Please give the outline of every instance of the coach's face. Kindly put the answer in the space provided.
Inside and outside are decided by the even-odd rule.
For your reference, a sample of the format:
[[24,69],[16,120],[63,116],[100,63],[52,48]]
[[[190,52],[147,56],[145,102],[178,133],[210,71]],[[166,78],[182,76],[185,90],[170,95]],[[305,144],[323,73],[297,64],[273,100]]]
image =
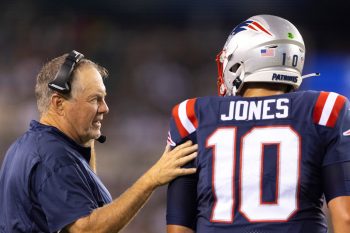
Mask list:
[[87,143],[93,139],[98,138],[101,134],[101,124],[104,114],[108,113],[109,109],[105,101],[106,89],[101,76],[97,69],[93,66],[89,64],[84,64],[78,68],[73,79],[72,88],[72,95],[65,105],[65,120],[71,132],[70,133],[77,142],[82,145],[88,145]]

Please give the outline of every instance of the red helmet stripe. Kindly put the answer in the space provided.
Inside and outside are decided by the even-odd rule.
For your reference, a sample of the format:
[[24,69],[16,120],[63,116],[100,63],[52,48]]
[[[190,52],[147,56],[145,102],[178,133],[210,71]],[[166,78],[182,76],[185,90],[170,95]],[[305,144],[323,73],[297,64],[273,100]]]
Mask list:
[[254,21],[252,24],[258,27],[259,29],[272,36],[272,34],[268,31],[261,25],[257,22]]
[[258,30],[250,24],[251,25],[248,25],[249,28],[256,31]]

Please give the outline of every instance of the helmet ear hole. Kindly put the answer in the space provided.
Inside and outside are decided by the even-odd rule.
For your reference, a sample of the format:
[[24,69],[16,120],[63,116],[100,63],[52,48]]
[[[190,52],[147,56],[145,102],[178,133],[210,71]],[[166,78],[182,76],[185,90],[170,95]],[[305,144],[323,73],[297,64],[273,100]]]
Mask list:
[[233,65],[229,70],[231,72],[236,73],[236,72],[239,68],[241,65],[240,63],[237,63]]

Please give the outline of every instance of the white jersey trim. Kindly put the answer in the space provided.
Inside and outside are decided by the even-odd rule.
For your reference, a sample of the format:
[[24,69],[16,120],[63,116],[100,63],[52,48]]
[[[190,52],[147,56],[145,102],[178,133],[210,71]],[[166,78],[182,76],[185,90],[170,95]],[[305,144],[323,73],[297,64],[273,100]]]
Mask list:
[[186,107],[188,100],[184,101],[179,105],[179,118],[183,126],[187,131],[189,134],[193,133],[196,129],[195,127],[190,120],[187,115]]
[[333,92],[330,92],[325,103],[324,107],[323,107],[321,116],[319,122],[320,125],[322,125],[326,126],[331,114],[335,103],[338,96],[339,95]]

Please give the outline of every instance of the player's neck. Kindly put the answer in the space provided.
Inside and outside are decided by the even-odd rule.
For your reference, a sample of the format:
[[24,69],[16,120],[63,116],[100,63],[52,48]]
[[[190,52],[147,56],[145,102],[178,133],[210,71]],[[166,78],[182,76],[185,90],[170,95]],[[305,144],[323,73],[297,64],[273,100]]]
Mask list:
[[267,96],[278,95],[286,93],[282,90],[272,90],[261,88],[248,88],[244,91],[243,96],[244,97],[252,97]]

